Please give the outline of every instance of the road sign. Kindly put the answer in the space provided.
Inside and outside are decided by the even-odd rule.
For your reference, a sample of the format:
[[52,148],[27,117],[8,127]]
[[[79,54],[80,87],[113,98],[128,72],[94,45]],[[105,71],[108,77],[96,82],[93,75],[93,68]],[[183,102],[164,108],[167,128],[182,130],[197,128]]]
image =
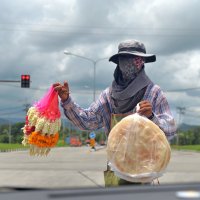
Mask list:
[[93,132],[92,131],[89,135],[90,138],[92,139],[96,137],[96,134]]

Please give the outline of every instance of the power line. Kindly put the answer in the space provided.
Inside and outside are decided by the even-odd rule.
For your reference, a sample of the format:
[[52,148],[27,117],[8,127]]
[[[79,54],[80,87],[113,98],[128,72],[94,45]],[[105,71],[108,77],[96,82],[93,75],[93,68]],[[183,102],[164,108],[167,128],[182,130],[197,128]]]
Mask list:
[[187,112],[186,115],[187,116],[195,118],[200,118],[200,115],[188,114]]
[[[184,88],[170,89],[162,90],[167,93],[180,92],[184,92],[191,91],[200,90],[200,87],[194,87],[190,88]],[[72,91],[71,89],[72,92],[70,93],[77,94],[83,94],[85,95],[92,94],[92,91],[86,90],[76,90]],[[5,87],[5,85],[7,86],[21,88],[20,86],[13,85],[7,84],[5,83],[12,82],[20,82],[22,81],[18,81],[2,80],[4,81],[0,80],[0,82],[2,82]],[[48,88],[44,89],[46,88],[41,88],[31,87],[27,89],[33,90],[46,91],[48,90]],[[97,93],[99,93],[102,91],[97,91]],[[1,84],[0,86],[2,86]]]
[[[94,91],[84,90],[79,90],[73,89],[75,90],[71,90],[71,93],[76,94],[81,94],[86,95],[94,93],[92,92]],[[48,90],[48,88],[44,89],[46,88],[41,88],[31,87],[27,89],[31,90],[46,91]],[[22,88],[19,86],[7,84],[3,84],[5,87],[5,85],[8,86],[18,88]],[[100,92],[98,93],[102,92],[97,90],[97,93]],[[1,84],[0,86],[2,86]]]
[[[195,90],[200,90],[200,87],[192,87],[190,88],[182,88],[170,89],[162,90],[165,92],[185,92]],[[5,83],[12,82],[22,82],[20,81],[15,81],[5,80],[1,81],[1,79],[0,82],[2,82],[5,87],[5,85],[8,86],[22,88],[20,87],[15,85],[7,84]],[[47,88],[41,88],[31,87],[29,89],[34,90],[38,90],[45,91],[49,89]],[[74,92],[77,93],[83,93],[81,92],[85,93],[86,92],[91,93],[90,91],[86,90],[75,90],[77,91],[72,91],[74,94]],[[2,86],[1,84],[0,86]]]
[[195,90],[200,90],[200,87],[194,87],[192,88],[188,88],[174,89],[167,90],[164,92],[185,92]]
[[51,30],[31,30],[15,28],[0,28],[0,31],[5,31],[14,32],[12,31],[21,32],[37,33],[41,33],[48,34],[46,33],[53,34],[68,34],[66,33],[73,34],[81,34],[94,35],[119,36],[143,36],[162,37],[200,37],[200,36],[199,32],[195,33],[185,33],[180,31],[180,33],[171,33],[173,32],[165,33],[150,33],[150,31],[149,31],[145,33],[145,31],[137,31],[139,30],[132,32],[124,32],[124,29],[121,33],[118,31],[114,32],[113,30],[110,30],[110,32],[103,30],[89,30],[85,31],[69,30],[63,30],[59,31]]
[[1,117],[3,115],[10,115],[22,112],[24,110],[17,110],[19,111],[12,112],[0,113]]
[[4,108],[0,109],[0,111],[9,110],[17,109],[21,108],[21,106],[19,107],[14,107]]
[[48,24],[34,23],[12,22],[14,23],[11,22],[7,23],[0,23],[1,25],[10,26],[10,25],[13,26],[13,25],[18,26],[16,25],[25,26],[32,26],[49,27],[53,27],[51,28],[58,27],[65,28],[65,30],[67,26],[67,29],[98,29],[121,30],[123,29],[124,32],[124,30],[139,31],[137,30],[144,31],[150,30],[153,31],[172,31],[189,32],[200,32],[200,29],[195,27],[196,28],[179,28],[173,27],[161,28],[143,27],[135,27],[131,28],[129,27],[125,27],[119,26],[121,27],[107,25],[97,26],[80,25],[76,25],[56,24]]

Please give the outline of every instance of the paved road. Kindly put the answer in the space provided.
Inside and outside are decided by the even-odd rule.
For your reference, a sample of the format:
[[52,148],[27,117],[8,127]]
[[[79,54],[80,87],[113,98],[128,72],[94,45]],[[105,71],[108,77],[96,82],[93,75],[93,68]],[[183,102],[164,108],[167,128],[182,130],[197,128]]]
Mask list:
[[[56,188],[83,187],[104,187],[104,183],[103,172],[106,167],[106,154],[105,149],[100,149],[95,152],[90,152],[88,147],[70,147],[66,148],[54,148],[47,157],[33,157],[29,156],[28,151],[24,151],[0,153],[0,187],[12,186],[17,187]],[[161,184],[170,183],[175,183],[200,182],[200,153],[177,151],[173,151],[170,163],[164,176],[159,179]]]

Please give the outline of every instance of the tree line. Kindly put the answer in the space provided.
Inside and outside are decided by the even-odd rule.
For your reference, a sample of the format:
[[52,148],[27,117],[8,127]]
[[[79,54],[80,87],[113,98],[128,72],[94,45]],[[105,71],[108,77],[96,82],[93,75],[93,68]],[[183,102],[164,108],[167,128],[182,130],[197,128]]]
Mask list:
[[[23,134],[22,127],[24,126],[24,122],[19,122],[11,125],[9,124],[4,124],[0,125],[0,143],[10,143],[8,142],[15,143],[21,143],[23,139]],[[186,131],[177,131],[178,139],[178,144],[181,145],[193,145],[200,144],[200,126],[198,127],[192,128]],[[86,131],[82,131],[72,126],[69,127],[61,127],[61,130],[59,134],[60,136],[60,140],[61,140],[65,141],[65,138],[68,137],[72,136],[77,135],[84,144],[85,140],[89,139],[89,133],[91,132]],[[106,141],[106,137],[102,129],[98,131],[95,131],[96,135],[96,141],[98,142],[103,141],[101,140]],[[177,144],[177,138],[174,138],[171,143],[172,144]]]
[[178,137],[178,145],[199,145],[200,143],[200,127],[194,127],[196,128],[192,128],[186,131],[177,131],[177,137],[175,138],[173,139],[172,144],[177,144],[177,139]]
[[[22,143],[24,132],[23,134],[22,127],[24,126],[24,122],[17,122],[19,123],[11,124],[4,124],[0,125],[0,143],[10,143],[17,144],[15,143],[21,144],[21,141]],[[70,125],[69,127],[64,126],[61,126],[61,130],[59,133],[60,140],[62,140],[65,142],[66,137],[75,136],[79,137],[82,142],[84,143],[89,137],[90,132],[88,131],[82,131]],[[96,141],[99,142],[103,140],[105,141],[106,139],[106,137],[103,131],[101,130],[95,132],[96,134]]]

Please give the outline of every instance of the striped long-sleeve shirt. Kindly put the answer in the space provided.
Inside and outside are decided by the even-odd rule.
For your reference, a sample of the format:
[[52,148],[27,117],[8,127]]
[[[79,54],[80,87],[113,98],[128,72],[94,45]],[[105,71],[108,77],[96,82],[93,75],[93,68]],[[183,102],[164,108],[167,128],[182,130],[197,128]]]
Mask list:
[[[99,97],[96,101],[92,103],[88,109],[84,109],[74,102],[70,97],[63,103],[61,103],[62,108],[63,106],[65,116],[76,126],[82,130],[88,130],[93,131],[102,128],[104,128],[106,134],[109,134],[110,130],[110,125],[111,117],[113,110],[111,104],[111,92],[109,87],[101,93]],[[148,100],[152,105],[152,109],[154,116],[151,120],[162,129],[169,141],[175,134],[176,128],[175,121],[170,111],[169,105],[166,98],[163,93],[159,86],[154,84],[147,85],[146,91],[142,100]]]

